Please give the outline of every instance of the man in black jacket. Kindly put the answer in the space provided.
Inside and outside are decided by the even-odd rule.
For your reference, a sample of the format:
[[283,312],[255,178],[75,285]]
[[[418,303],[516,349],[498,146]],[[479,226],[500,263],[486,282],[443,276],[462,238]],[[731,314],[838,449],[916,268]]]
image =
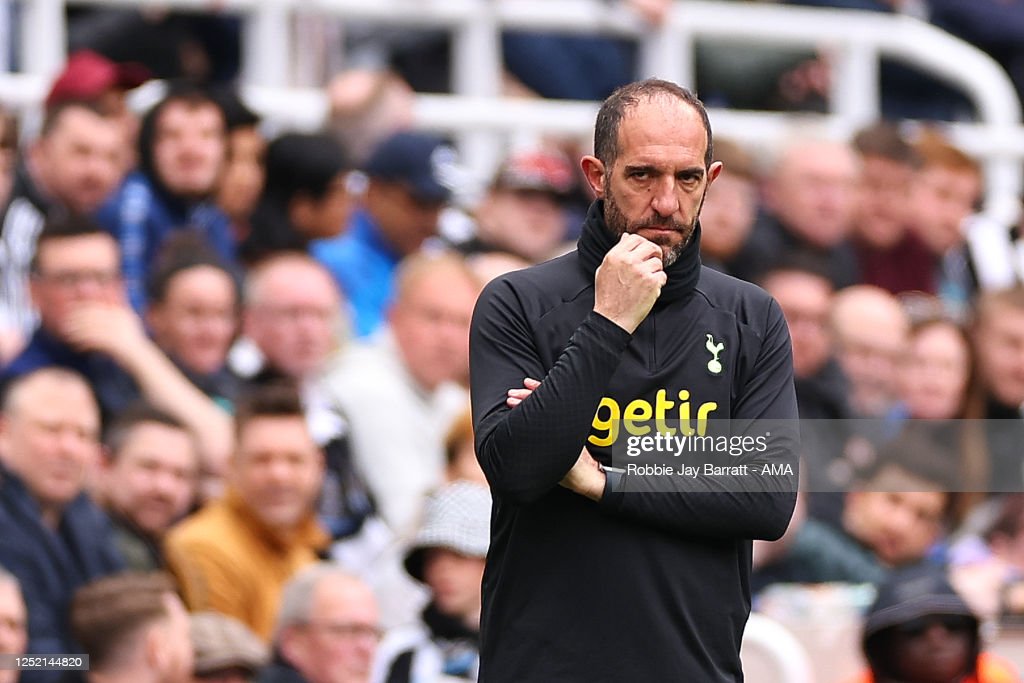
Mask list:
[[[649,477],[610,468],[612,451],[619,466],[623,447],[655,420],[660,433],[690,433],[692,422],[713,419],[790,421],[797,416],[789,336],[780,308],[763,290],[700,266],[698,214],[707,188],[723,169],[712,157],[710,126],[702,104],[688,91],[666,81],[648,80],[620,88],[602,105],[595,128],[595,155],[582,158],[582,170],[598,198],[590,209],[577,250],[558,259],[498,278],[486,288],[478,303],[471,332],[471,376],[477,454],[493,491],[492,542],[485,569],[480,682],[739,681],[742,677],[738,652],[748,612],[751,538],[778,538],[786,529],[795,501],[794,438],[773,429],[763,452],[734,461],[749,466],[750,475],[731,473],[705,477]],[[790,474],[773,477],[761,473],[771,464]]]

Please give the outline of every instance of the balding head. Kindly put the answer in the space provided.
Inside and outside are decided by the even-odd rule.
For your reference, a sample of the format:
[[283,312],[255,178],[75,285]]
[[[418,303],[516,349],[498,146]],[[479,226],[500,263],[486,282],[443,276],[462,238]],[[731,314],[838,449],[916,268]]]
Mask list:
[[318,262],[304,254],[288,253],[272,257],[256,266],[250,273],[245,288],[244,333],[257,345],[271,367],[293,379],[302,380],[319,371],[340,342],[342,298],[337,285],[328,271]]
[[375,597],[369,587],[361,580],[330,563],[320,563],[304,569],[294,576],[285,587],[275,633],[275,641],[284,658],[312,683],[364,683],[368,682],[380,632],[379,615]]
[[833,300],[831,323],[840,362],[852,385],[854,406],[864,416],[881,417],[892,405],[897,394],[896,367],[905,352],[910,324],[907,313],[895,297],[883,289],[869,285],[856,285],[840,291]]
[[45,368],[23,376],[12,383],[4,400],[2,420],[0,424],[0,456],[5,466],[20,478],[42,509],[47,522],[58,523],[64,507],[82,492],[87,471],[96,464],[99,451],[100,414],[90,387],[80,375],[61,368]]
[[450,254],[431,255],[417,254],[403,262],[396,279],[396,300],[390,314],[390,321],[397,345],[407,368],[422,388],[431,391],[444,381],[466,382],[468,378],[469,346],[469,325],[481,284],[460,255]]
[[849,144],[823,139],[801,139],[790,143],[780,152],[770,173],[766,175],[765,198],[767,207],[795,236],[818,247],[832,247],[844,240],[850,233],[857,204],[860,167],[857,155]]

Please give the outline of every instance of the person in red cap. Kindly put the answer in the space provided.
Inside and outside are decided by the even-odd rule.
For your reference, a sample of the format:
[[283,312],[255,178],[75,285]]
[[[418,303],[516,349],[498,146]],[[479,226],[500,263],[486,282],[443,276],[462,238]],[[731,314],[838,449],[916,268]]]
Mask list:
[[[117,63],[92,50],[80,50],[70,55],[64,69],[55,80],[45,101],[45,107],[49,109],[61,103],[70,101],[87,102],[94,105],[104,114],[116,120],[123,128],[125,135],[125,150],[134,149],[139,127],[138,117],[127,106],[126,93],[151,79],[150,71],[143,65],[136,63]],[[125,161],[129,167],[133,160],[129,159]]]

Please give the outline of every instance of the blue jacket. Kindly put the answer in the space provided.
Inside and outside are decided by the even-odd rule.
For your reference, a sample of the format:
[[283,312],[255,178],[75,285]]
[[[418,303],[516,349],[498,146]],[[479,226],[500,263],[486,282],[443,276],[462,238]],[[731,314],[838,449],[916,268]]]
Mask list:
[[0,371],[0,390],[5,390],[9,383],[19,377],[44,367],[61,367],[73,370],[83,375],[93,389],[105,418],[116,414],[140,398],[140,392],[134,380],[109,357],[98,353],[83,353],[74,349],[39,326],[35,331],[22,352]]
[[[79,651],[70,635],[68,609],[75,591],[85,583],[124,569],[124,564],[114,544],[109,520],[83,493],[70,503],[64,512],[59,529],[55,531],[45,525],[38,505],[20,479],[8,471],[0,469],[0,564],[18,578],[28,610],[29,653],[70,653]],[[21,683],[35,683],[57,680],[61,672],[22,672]]]
[[358,210],[353,216],[348,231],[336,238],[314,242],[311,246],[311,254],[326,266],[337,280],[352,308],[354,317],[354,333],[360,337],[367,337],[381,327],[394,296],[394,274],[401,257],[382,237],[378,227],[364,210]]
[[176,231],[188,227],[200,232],[210,247],[228,264],[236,264],[236,246],[229,217],[209,201],[188,204],[163,192],[150,178],[138,171],[129,174],[119,189],[99,210],[96,216],[97,221],[114,235],[118,241],[122,252],[122,268],[130,301],[135,310],[142,313],[146,303],[146,278],[160,248],[166,238]]

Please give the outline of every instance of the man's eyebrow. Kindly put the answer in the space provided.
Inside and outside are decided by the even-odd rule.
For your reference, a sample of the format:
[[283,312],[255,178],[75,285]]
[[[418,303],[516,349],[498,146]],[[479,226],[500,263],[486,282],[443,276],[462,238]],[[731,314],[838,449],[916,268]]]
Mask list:
[[637,172],[645,172],[650,173],[659,171],[654,164],[627,164],[624,168],[624,170],[627,174]]
[[682,177],[701,178],[705,173],[705,168],[702,166],[692,166],[678,171],[676,175]]

